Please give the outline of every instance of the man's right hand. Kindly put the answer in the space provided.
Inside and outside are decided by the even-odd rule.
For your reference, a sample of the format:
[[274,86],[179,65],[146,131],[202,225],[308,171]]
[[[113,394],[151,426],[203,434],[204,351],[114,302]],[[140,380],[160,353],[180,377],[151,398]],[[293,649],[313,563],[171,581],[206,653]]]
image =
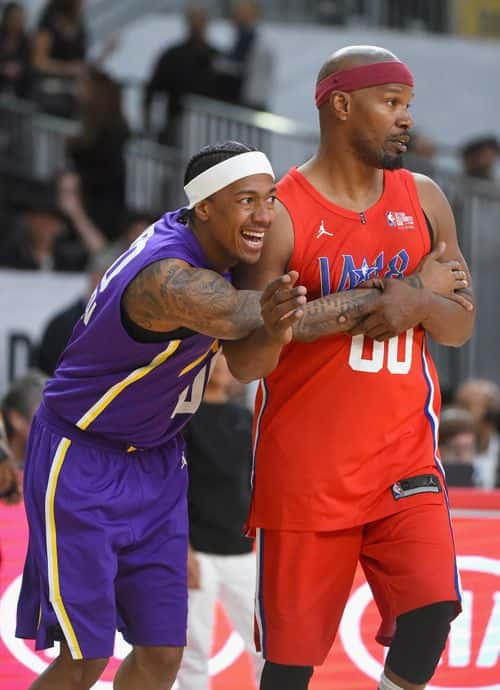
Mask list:
[[303,316],[307,289],[303,286],[295,286],[298,276],[298,271],[289,271],[289,272],[269,283],[262,295],[260,300],[262,317],[264,322],[264,326],[269,338],[279,344],[284,345],[290,342],[293,336],[293,327]]

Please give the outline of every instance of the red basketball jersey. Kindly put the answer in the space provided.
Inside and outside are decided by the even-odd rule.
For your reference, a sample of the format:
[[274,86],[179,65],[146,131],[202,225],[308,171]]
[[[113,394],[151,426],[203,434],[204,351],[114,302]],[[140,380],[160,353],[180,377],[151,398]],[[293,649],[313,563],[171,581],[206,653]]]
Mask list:
[[[392,484],[404,478],[441,469],[437,447],[437,430],[440,396],[436,370],[427,351],[424,330],[418,326],[382,344],[364,336],[339,335],[323,337],[312,343],[291,342],[284,350],[277,369],[261,383],[257,396],[254,430],[254,490],[248,526],[273,529],[315,531],[343,529],[374,520],[403,508],[406,501],[397,501],[390,490]],[[384,173],[384,191],[378,202],[362,214],[336,206],[321,195],[296,168],[291,170],[279,184],[278,196],[289,212],[294,226],[294,251],[289,268],[299,271],[299,282],[307,287],[309,300],[337,291],[352,289],[370,277],[401,278],[412,273],[432,245],[412,174],[404,170]],[[430,503],[443,499],[429,496]]]

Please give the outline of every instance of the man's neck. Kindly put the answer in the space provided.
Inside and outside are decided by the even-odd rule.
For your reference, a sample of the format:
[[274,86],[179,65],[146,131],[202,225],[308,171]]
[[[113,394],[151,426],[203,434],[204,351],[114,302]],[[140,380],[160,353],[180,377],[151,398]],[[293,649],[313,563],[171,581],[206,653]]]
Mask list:
[[199,231],[195,224],[189,224],[189,228],[196,237],[205,257],[209,262],[212,269],[222,274],[228,271],[231,266],[229,258],[222,249],[218,247],[212,239],[210,231],[207,227]]
[[300,168],[300,171],[318,191],[323,196],[340,207],[356,212],[361,212],[366,210],[377,202],[383,193],[384,183],[384,171],[369,165],[354,157],[352,151],[339,149],[333,155],[320,148],[317,154]]

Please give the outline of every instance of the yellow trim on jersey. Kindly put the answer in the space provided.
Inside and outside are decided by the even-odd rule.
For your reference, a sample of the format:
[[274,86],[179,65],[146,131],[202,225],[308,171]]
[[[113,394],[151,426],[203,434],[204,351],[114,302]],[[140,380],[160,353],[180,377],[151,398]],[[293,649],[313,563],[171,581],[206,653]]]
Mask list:
[[206,358],[211,351],[215,353],[219,350],[219,345],[218,340],[214,340],[209,349],[203,354],[187,366],[180,372],[179,377],[182,376],[190,371],[194,368]]
[[176,352],[182,341],[180,340],[172,340],[164,351],[160,352],[149,364],[133,371],[126,378],[112,386],[76,423],[76,426],[83,430],[87,429],[90,425],[115,398],[126,388],[133,383],[141,379],[163,363]]
[[58,445],[50,471],[45,498],[46,546],[48,563],[49,597],[70,650],[73,659],[82,659],[83,656],[74,630],[65,608],[61,595],[59,577],[57,546],[57,537],[55,519],[55,496],[58,479],[68,450],[72,441],[63,437]]

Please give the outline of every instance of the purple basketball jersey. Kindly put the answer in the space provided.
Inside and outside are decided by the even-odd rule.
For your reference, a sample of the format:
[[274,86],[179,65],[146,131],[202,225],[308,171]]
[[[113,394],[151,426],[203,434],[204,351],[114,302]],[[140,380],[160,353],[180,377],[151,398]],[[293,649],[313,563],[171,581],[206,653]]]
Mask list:
[[179,432],[196,410],[202,398],[218,343],[214,338],[198,334],[182,339],[175,339],[161,343],[143,343],[135,341],[123,327],[121,315],[121,302],[125,289],[140,271],[153,262],[169,258],[180,259],[195,267],[211,268],[197,240],[188,227],[178,221],[179,211],[166,214],[147,230],[109,268],[89,301],[85,313],[76,325],[70,340],[62,355],[53,378],[45,385],[44,400],[50,411],[81,429],[137,448],[147,448],[162,445]]

